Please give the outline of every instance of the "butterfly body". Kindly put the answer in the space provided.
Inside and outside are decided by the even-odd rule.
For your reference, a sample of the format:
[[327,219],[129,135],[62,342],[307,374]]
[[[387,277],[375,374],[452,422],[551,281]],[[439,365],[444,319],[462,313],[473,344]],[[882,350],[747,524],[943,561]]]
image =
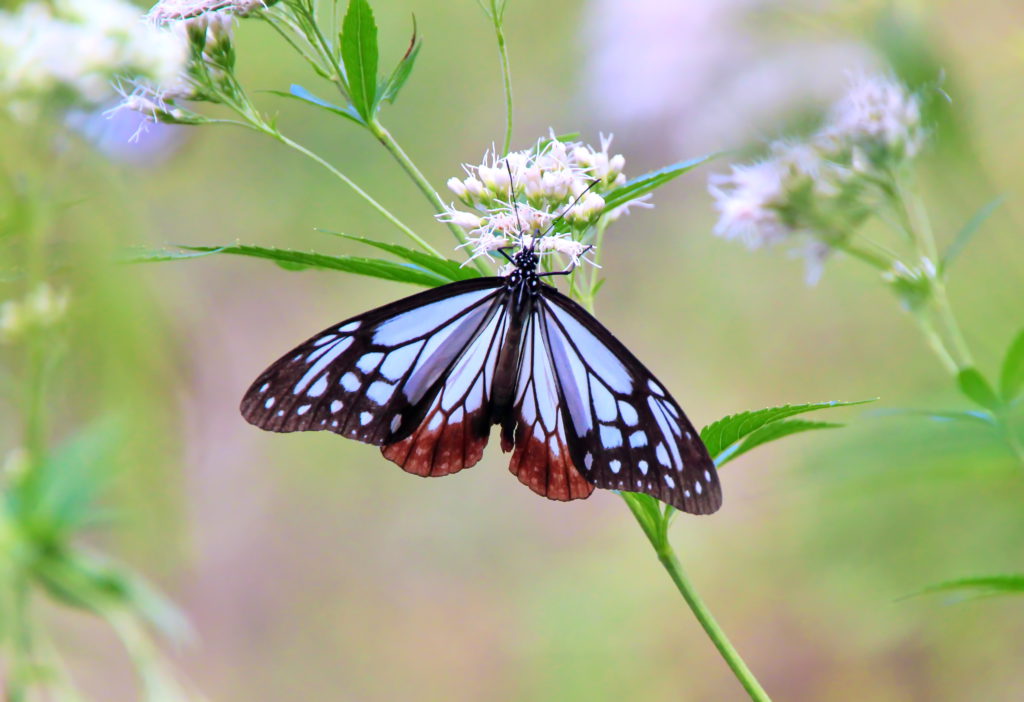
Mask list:
[[502,450],[513,451],[509,469],[536,493],[558,500],[586,498],[596,487],[648,493],[685,511],[704,515],[719,509],[722,495],[712,460],[680,407],[632,353],[583,308],[543,280],[533,248],[524,247],[509,259],[514,266],[509,275],[460,281],[404,298],[330,327],[282,357],[257,378],[241,401],[241,412],[248,421],[264,429],[278,432],[326,430],[381,447],[383,455],[411,473],[423,476],[449,475],[479,462],[494,424],[500,425]]

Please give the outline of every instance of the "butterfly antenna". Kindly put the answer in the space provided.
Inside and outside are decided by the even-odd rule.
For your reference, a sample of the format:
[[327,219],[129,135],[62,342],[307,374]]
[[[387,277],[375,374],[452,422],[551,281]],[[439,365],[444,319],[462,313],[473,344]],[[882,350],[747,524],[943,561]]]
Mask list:
[[507,172],[510,178],[510,200],[513,207],[521,239],[523,235],[523,226],[518,209],[517,194],[516,196],[514,178],[507,156],[504,160]]
[[600,183],[600,179],[593,179],[584,191],[578,196],[560,213],[554,218],[549,226],[542,234],[543,237],[548,234],[560,220],[562,220],[579,202],[586,194]]

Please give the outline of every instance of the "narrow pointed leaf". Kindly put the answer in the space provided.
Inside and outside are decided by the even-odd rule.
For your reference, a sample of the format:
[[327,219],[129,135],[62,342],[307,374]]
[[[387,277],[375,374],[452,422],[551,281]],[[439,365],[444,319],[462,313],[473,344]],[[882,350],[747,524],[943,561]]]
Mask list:
[[980,597],[998,595],[1024,595],[1024,574],[1002,574],[998,575],[969,577],[942,582],[924,588],[901,599],[928,594],[947,593],[957,595],[962,600],[974,599]]
[[612,209],[651,192],[664,184],[711,159],[715,156],[712,154],[676,163],[658,170],[634,178],[604,195],[606,211]]
[[382,85],[381,94],[377,101],[386,100],[393,105],[400,90],[408,79],[410,75],[423,42],[417,36],[416,23],[413,17],[413,35],[408,49],[387,80]]
[[364,124],[363,119],[352,106],[342,107],[318,97],[302,86],[297,84],[292,84],[288,92],[272,90],[266,92],[282,97],[297,100],[314,106],[352,121],[358,124]]
[[988,382],[976,368],[967,368],[959,372],[957,379],[958,386],[964,395],[976,403],[992,411],[997,411],[1002,407],[1001,402]]
[[940,274],[945,274],[953,260],[959,255],[984,223],[1002,203],[1005,197],[999,196],[978,210],[968,221],[958,233],[950,245],[942,256],[939,268]]
[[818,410],[869,403],[874,399],[857,401],[838,401],[781,406],[757,410],[747,411],[727,416],[708,425],[701,430],[701,437],[712,458],[716,459],[731,446],[766,425],[797,415]]
[[372,12],[367,0],[350,0],[343,22],[341,40],[341,53],[348,82],[349,95],[355,108],[365,121],[371,121],[376,109],[378,56],[377,31]]
[[435,273],[412,265],[377,259],[343,256],[334,256],[310,252],[242,245],[217,246],[183,246],[177,251],[135,251],[123,260],[130,263],[156,262],[196,258],[217,254],[242,255],[270,260],[290,270],[313,269],[334,270],[430,287],[442,285],[450,281]]
[[1002,368],[1000,382],[1000,390],[1003,400],[1008,403],[1014,400],[1024,388],[1024,329],[1016,337],[1008,349]]
[[462,267],[458,262],[438,257],[427,253],[402,246],[337,232],[331,232],[324,230],[318,230],[364,244],[390,253],[438,275],[451,282],[479,277],[480,273],[476,269],[469,266]]
[[727,450],[720,454],[716,464],[719,468],[725,464],[745,453],[761,445],[795,434],[807,431],[820,429],[841,428],[843,424],[811,421],[795,419],[796,420],[781,420],[770,423],[751,433],[732,450]]

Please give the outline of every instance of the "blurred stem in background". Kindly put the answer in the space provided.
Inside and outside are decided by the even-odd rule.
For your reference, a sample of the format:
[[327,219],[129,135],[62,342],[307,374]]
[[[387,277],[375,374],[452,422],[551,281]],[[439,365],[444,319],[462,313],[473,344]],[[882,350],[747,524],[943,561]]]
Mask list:
[[[710,187],[720,214],[715,233],[745,242],[752,249],[803,239],[809,283],[818,283],[826,259],[834,252],[842,252],[874,268],[918,326],[927,344],[965,397],[980,406],[982,410],[937,412],[934,416],[990,425],[1024,467],[1018,413],[1024,381],[1024,331],[1013,339],[1004,359],[998,390],[978,369],[945,287],[952,263],[998,204],[997,199],[977,212],[942,251],[939,246],[927,211],[912,178],[912,163],[928,140],[922,117],[922,99],[891,76],[861,76],[853,79],[846,95],[835,104],[820,129],[804,141],[779,141],[770,145],[770,154],[760,162],[733,166],[731,174],[711,176]],[[892,229],[892,242],[879,243],[860,233],[865,220],[875,215]]]

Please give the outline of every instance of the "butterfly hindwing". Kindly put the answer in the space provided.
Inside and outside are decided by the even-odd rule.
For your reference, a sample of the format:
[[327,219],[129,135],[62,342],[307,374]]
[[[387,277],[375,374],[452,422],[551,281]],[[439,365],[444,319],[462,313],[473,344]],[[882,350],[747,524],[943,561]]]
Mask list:
[[525,324],[521,341],[519,370],[516,385],[514,410],[516,423],[514,438],[514,451],[510,461],[510,471],[535,492],[550,499],[565,501],[589,497],[594,488],[575,468],[566,439],[565,418],[561,408],[556,371],[551,362],[543,331],[536,314],[531,314]]
[[447,475],[472,466],[480,460],[488,440],[491,427],[491,396],[498,356],[505,341],[509,321],[505,304],[493,304],[475,337],[464,349],[446,373],[437,392],[433,393],[425,413],[408,437],[382,447],[383,454],[408,472],[423,476]]
[[558,383],[559,399],[566,424],[566,437],[571,459],[583,477],[598,487],[645,493],[687,512],[704,515],[716,511],[721,506],[721,491],[715,467],[698,434],[673,398],[633,354],[587,311],[555,289],[545,286],[539,313],[547,347]]
[[445,285],[399,300],[328,328],[289,352],[263,372],[250,387],[240,405],[245,420],[264,429],[281,432],[327,430],[371,444],[384,445],[401,441],[420,428],[445,383],[450,382],[454,366],[502,307],[501,280],[493,278],[482,278]]

